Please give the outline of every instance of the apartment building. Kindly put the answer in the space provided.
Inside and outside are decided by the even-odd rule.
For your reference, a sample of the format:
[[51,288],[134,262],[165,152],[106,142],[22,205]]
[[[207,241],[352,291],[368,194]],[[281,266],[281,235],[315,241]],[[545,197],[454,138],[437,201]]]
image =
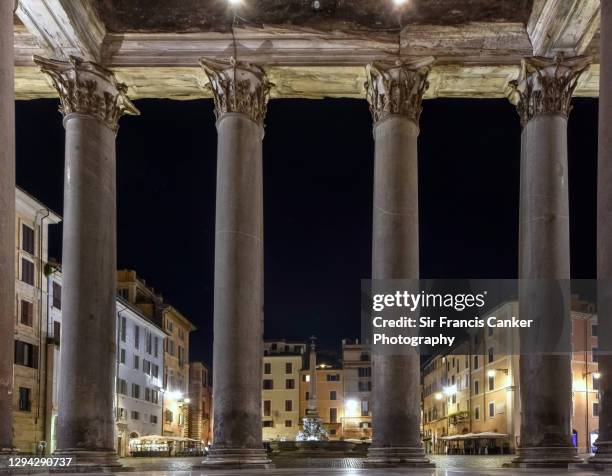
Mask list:
[[291,342],[284,340],[277,340],[264,342],[264,349],[262,379],[262,435],[264,441],[276,441],[295,440],[301,424],[300,415],[300,374],[304,366],[306,355],[306,344],[302,342]]
[[61,306],[61,293],[58,289],[54,302],[49,302],[48,257],[48,238],[49,226],[60,222],[61,218],[42,203],[17,187],[16,191],[15,264],[15,300],[16,306],[14,320],[14,377],[13,410],[14,446],[22,453],[34,453],[46,451],[47,442],[48,404],[46,390],[46,383],[49,376],[47,365],[47,357],[48,345],[52,349],[54,345],[53,327],[48,326],[48,304]]
[[345,439],[367,440],[371,438],[372,434],[371,393],[372,388],[371,369],[371,360],[370,353],[367,347],[357,341],[352,341],[345,339],[342,343],[342,363],[344,379],[343,389],[344,393],[344,416],[342,424],[343,428],[343,435]]
[[212,382],[209,369],[203,362],[191,362],[189,369],[189,396],[190,401],[188,419],[188,437],[196,440],[201,441],[205,444],[210,444],[212,437]]
[[[422,435],[427,453],[491,454],[513,453],[519,445],[521,421],[519,355],[507,351],[518,348],[518,331],[512,331],[488,328],[471,334],[469,339],[458,344],[447,353],[434,356],[425,363],[422,370]],[[572,343],[574,350],[572,354],[573,400],[572,428],[575,445],[581,453],[589,451],[597,437],[599,405],[597,362],[593,350],[597,348],[597,323],[593,308],[575,299],[572,304]],[[518,302],[507,302],[489,313],[503,319],[518,315]]]
[[175,308],[164,301],[162,297],[132,270],[121,270],[117,272],[118,284],[118,295],[141,310],[143,314],[163,329],[166,334],[163,345],[164,353],[164,379],[162,391],[162,404],[163,408],[162,423],[162,436],[188,437],[189,394],[189,334],[197,328],[182,314]]
[[161,392],[163,383],[164,359],[162,346],[166,334],[137,308],[120,297],[117,302],[118,330],[117,361],[117,383],[116,387],[117,401],[116,407],[117,427],[117,451],[120,456],[128,456],[130,440],[144,436],[161,434],[162,417]]

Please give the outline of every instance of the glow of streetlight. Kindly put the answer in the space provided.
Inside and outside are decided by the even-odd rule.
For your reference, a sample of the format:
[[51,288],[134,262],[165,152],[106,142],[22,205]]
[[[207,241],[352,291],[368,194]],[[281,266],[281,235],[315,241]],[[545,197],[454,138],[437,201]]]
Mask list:
[[444,395],[440,392],[437,392],[434,396],[436,400],[442,400],[443,396]]
[[345,401],[345,410],[348,416],[352,416],[357,414],[359,407],[359,402],[356,400],[352,399]]
[[599,372],[594,372],[593,374],[593,378],[596,379],[600,379],[601,377],[601,373]]
[[189,404],[191,401],[191,399],[189,398],[185,398],[184,401],[184,403]]
[[487,372],[488,377],[495,377],[496,373],[496,371],[492,369]]
[[407,3],[408,0],[393,0],[394,5],[399,7]]
[[453,386],[448,386],[443,388],[443,393],[448,396],[451,396],[457,393],[457,386],[455,385],[451,385]]
[[228,0],[229,5],[233,7],[236,7],[240,5],[241,4],[241,0]]

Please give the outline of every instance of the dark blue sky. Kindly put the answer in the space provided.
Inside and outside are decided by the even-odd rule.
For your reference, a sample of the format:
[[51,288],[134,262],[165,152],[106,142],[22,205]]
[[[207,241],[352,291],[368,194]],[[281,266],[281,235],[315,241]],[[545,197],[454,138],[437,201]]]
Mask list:
[[[265,234],[265,332],[267,338],[305,338],[316,333],[323,347],[338,348],[341,338],[360,336],[360,280],[370,276],[373,151],[370,114],[365,100],[327,100],[272,100],[269,106],[264,149]],[[210,100],[191,101],[137,100],[142,116],[122,118],[118,139],[118,268],[133,268],[199,327],[191,340],[192,359],[211,360],[216,146],[213,106]],[[428,100],[424,104],[419,145],[421,275],[433,278],[514,278],[517,273],[517,252],[520,133],[519,117],[507,100]],[[593,278],[595,274],[595,243],[597,100],[575,99],[569,129],[572,278]],[[62,197],[64,133],[56,100],[17,101],[17,184],[61,214]],[[52,234],[51,254],[60,259],[61,234]]]

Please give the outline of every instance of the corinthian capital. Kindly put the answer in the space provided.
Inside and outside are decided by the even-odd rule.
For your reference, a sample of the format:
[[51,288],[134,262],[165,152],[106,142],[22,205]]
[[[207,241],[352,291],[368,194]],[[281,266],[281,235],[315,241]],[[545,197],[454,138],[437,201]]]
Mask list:
[[213,94],[215,105],[215,113],[218,120],[224,114],[233,112],[245,114],[258,124],[263,125],[265,117],[270,90],[273,85],[268,81],[263,69],[258,66],[248,63],[238,62],[231,58],[229,62],[220,62],[201,59],[200,63],[209,79],[209,87]]
[[554,114],[561,115],[567,118],[571,110],[571,98],[580,76],[589,66],[591,62],[591,57],[582,56],[567,58],[559,55],[554,58],[537,57],[523,58],[521,66],[521,71],[518,79],[510,83],[509,99],[516,105],[523,126],[538,114]]
[[111,71],[94,62],[85,61],[72,56],[69,61],[61,61],[34,56],[34,61],[40,68],[42,72],[49,76],[60,97],[60,110],[65,116],[74,113],[89,115],[97,118],[105,123],[111,130],[116,131],[120,117],[124,114],[138,115],[139,112],[127,96],[127,85],[118,82]]
[[366,96],[369,103],[374,122],[378,122],[390,115],[403,115],[413,120],[418,124],[423,96],[429,85],[427,78],[434,58],[430,57],[411,62],[395,63],[373,63],[366,66]]

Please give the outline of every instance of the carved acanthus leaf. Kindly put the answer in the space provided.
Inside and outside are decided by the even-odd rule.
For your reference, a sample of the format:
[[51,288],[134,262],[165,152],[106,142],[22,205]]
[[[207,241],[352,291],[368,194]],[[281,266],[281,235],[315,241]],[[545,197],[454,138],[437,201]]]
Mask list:
[[522,59],[521,72],[518,79],[509,83],[510,87],[509,98],[516,105],[523,127],[532,119],[538,115],[547,114],[556,114],[568,118],[571,111],[571,99],[581,74],[590,66],[591,58],[584,56],[566,58],[559,54],[554,58],[534,57]]
[[366,96],[369,103],[374,122],[382,120],[391,115],[400,115],[405,116],[413,120],[418,124],[422,107],[422,99],[429,85],[427,78],[434,58],[425,58],[414,62],[390,64],[382,63],[371,63],[366,68]]
[[104,122],[111,130],[117,131],[119,118],[124,114],[138,115],[140,113],[127,96],[127,85],[117,82],[113,72],[96,63],[85,61],[72,56],[69,61],[60,61],[34,56],[34,62],[40,67],[42,72],[49,76],[60,97],[60,110],[65,116],[74,113],[90,115],[95,117]]
[[208,86],[213,94],[215,105],[215,113],[218,120],[223,114],[235,112],[245,114],[258,124],[263,126],[272,83],[268,81],[265,72],[261,67],[248,63],[238,62],[231,58],[229,62],[220,62],[203,59],[199,60],[209,80]]

